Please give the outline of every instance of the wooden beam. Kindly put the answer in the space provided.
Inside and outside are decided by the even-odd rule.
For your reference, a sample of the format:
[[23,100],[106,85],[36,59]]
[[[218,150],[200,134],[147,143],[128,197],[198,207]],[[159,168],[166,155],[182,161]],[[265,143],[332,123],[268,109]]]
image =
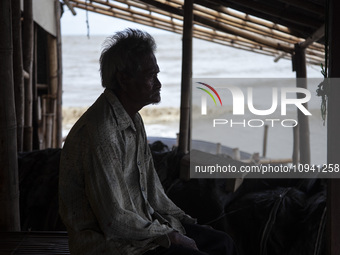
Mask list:
[[[298,116],[299,142],[299,154],[300,154],[299,158],[301,164],[311,164],[310,155],[310,140],[309,121],[307,116],[298,109],[297,116]],[[306,64],[305,49],[301,48],[299,44],[296,44],[295,47],[294,63],[296,74],[296,86],[302,88],[307,89],[307,81]],[[300,94],[302,93],[297,93],[297,98],[302,98],[305,96]],[[307,103],[304,103],[303,105],[307,110],[308,106]]]
[[14,96],[13,67],[13,55],[12,32],[12,23],[11,0],[1,0],[0,5],[0,77],[1,82],[0,91],[0,175],[0,231],[20,231],[19,198],[18,168],[17,153],[17,139],[16,118]]
[[[91,11],[96,13],[105,15],[118,18],[137,23],[145,25],[162,29],[168,31],[179,33],[181,33],[183,29],[182,27],[182,23],[176,22],[176,20],[169,20],[161,19],[157,16],[154,20],[152,15],[146,14],[138,15],[121,12],[116,11],[112,12],[107,11],[99,10],[99,8],[94,9],[88,5],[87,9]],[[85,6],[84,6],[77,4],[76,5],[77,8],[86,9]]]
[[323,37],[324,37],[325,31],[325,25],[322,25],[319,29],[314,32],[311,36],[307,38],[304,42],[300,43],[300,47],[305,48],[306,48],[313,43],[317,41]]
[[[329,28],[328,32],[329,50],[329,69],[330,85],[328,95],[327,142],[327,164],[340,164],[339,147],[340,149],[340,134],[339,130],[340,122],[340,117],[339,113],[340,105],[340,84],[339,80],[340,76],[340,36],[339,32],[340,18],[340,1],[336,0],[329,0]],[[339,196],[340,192],[340,185],[339,172],[335,178],[328,180],[327,207],[327,235],[328,239],[327,246],[327,255],[336,255],[340,254],[340,200]]]
[[70,2],[69,0],[63,0],[63,1],[69,9],[74,16],[77,14]]
[[297,16],[296,14],[286,12],[282,12],[282,10],[279,10],[268,5],[264,5],[264,1],[260,4],[254,1],[250,0],[230,0],[227,2],[231,3],[230,2],[240,6],[254,10],[255,10],[260,13],[271,16],[271,17],[278,18],[286,22],[295,24],[306,27],[310,27],[315,28],[319,27],[319,23],[317,21],[311,20],[308,16],[302,15]]
[[33,33],[34,31],[33,48],[33,57],[32,80],[32,150],[39,150],[40,148],[40,143],[38,131],[39,131],[39,116],[38,107],[39,109],[38,100],[38,92],[37,88],[38,72],[38,31],[39,28],[38,25],[34,23],[34,28]]
[[17,130],[17,150],[22,152],[23,148],[23,141],[24,119],[24,104],[25,98],[24,91],[23,62],[22,49],[21,26],[21,17],[20,0],[12,0],[12,20],[13,42],[13,71],[14,83],[15,105],[16,112]]
[[24,68],[29,74],[29,79],[25,79],[24,84],[25,82],[25,114],[24,121],[25,119],[24,136],[24,140],[23,151],[32,151],[33,135],[32,121],[33,107],[33,98],[32,83],[33,57],[33,23],[32,4],[32,0],[24,0],[24,18],[23,41],[23,64]]
[[61,13],[59,0],[55,0],[55,15],[57,31],[56,39],[57,45],[57,63],[58,67],[57,68],[58,70],[57,75],[58,83],[57,88],[58,86],[57,93],[57,102],[56,131],[56,147],[61,148],[62,146],[63,139],[62,134],[62,93],[63,89],[62,76],[62,46],[61,39],[62,41],[61,32],[60,21],[61,17]]
[[301,9],[304,11],[308,11],[315,14],[319,16],[323,16],[325,13],[325,11],[324,6],[321,6],[315,3],[310,1],[300,0],[279,0],[282,2],[290,5]]
[[191,98],[191,89],[192,67],[192,46],[193,24],[193,0],[185,0],[184,5],[184,14],[183,35],[182,58],[182,68],[181,91],[180,121],[179,144],[178,149],[180,153],[188,153],[189,149],[190,129],[190,120]]
[[52,102],[49,106],[48,112],[53,116],[51,124],[51,131],[52,129],[51,136],[52,134],[51,140],[51,144],[49,144],[50,147],[55,148],[56,146],[56,108],[51,106],[53,105],[54,107],[55,103],[55,99],[57,98],[58,88],[58,70],[57,49],[57,45],[56,38],[49,34],[47,36],[48,59],[48,63],[49,69],[48,67],[49,75],[48,73],[49,94],[53,100],[49,100]]

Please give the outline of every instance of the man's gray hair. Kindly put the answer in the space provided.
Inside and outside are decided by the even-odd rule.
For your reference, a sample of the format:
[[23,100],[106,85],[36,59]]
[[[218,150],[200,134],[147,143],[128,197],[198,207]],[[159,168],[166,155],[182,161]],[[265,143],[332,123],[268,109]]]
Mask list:
[[141,68],[141,58],[146,55],[153,53],[156,49],[156,44],[152,36],[146,32],[141,31],[141,30],[129,28],[116,33],[111,37],[107,38],[104,42],[100,58],[100,70],[102,85],[103,87],[118,90],[120,85],[118,84],[117,77],[117,72],[121,72],[133,77]]

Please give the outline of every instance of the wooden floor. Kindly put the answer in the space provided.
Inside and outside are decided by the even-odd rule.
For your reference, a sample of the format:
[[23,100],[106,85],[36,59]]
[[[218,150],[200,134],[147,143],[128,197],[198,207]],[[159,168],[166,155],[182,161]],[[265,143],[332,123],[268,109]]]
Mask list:
[[69,254],[68,241],[67,232],[0,232],[0,255],[15,254],[33,254],[37,255],[44,254],[48,255],[61,254]]

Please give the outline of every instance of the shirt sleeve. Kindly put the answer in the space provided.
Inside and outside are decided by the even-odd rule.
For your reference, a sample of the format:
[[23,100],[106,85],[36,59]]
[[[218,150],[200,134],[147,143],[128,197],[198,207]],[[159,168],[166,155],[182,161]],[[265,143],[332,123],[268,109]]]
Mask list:
[[178,231],[185,234],[185,231],[180,222],[187,223],[197,223],[196,219],[193,218],[188,215],[181,209],[175,204],[172,201],[165,193],[165,192],[154,167],[153,160],[151,155],[150,148],[147,146],[146,150],[149,157],[148,163],[146,167],[147,167],[148,181],[148,199],[151,205],[157,213],[167,221],[168,221],[171,226]]

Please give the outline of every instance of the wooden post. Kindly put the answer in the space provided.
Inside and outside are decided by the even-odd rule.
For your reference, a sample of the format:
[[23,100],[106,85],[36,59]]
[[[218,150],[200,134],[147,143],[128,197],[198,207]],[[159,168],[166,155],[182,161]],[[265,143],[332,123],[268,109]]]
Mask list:
[[181,94],[181,99],[180,122],[179,149],[179,153],[187,153],[189,149],[189,145],[190,121],[191,86],[192,70],[192,45],[193,23],[193,0],[185,0],[184,5],[184,16],[183,29],[182,64],[182,71]]
[[32,91],[32,79],[33,57],[33,23],[32,4],[32,0],[24,0],[24,15],[23,38],[23,49],[24,55],[23,62],[24,70],[29,73],[29,78],[24,80],[25,86],[25,115],[24,120],[25,118],[24,137],[24,151],[31,151],[32,149],[33,136],[32,121],[32,102],[33,98]]
[[[57,114],[54,111],[55,108],[51,105],[54,104],[54,100],[52,100],[52,98],[56,98],[57,98],[58,88],[58,70],[57,49],[57,43],[56,38],[48,34],[47,36],[48,54],[49,77],[49,95],[51,96],[50,101],[50,106],[48,110],[49,113],[53,115],[50,116],[54,116]],[[56,135],[57,137],[57,132],[56,128],[57,124],[56,117],[55,119],[54,117],[50,119],[53,120],[51,124],[51,131],[50,135],[52,135],[51,139],[51,143],[48,145],[51,147],[55,147],[57,146]]]
[[293,150],[292,157],[293,165],[297,166],[297,165],[299,162],[299,130],[298,126],[294,126],[296,127],[293,127]]
[[17,130],[17,150],[22,152],[23,148],[23,140],[24,118],[24,91],[23,68],[22,50],[21,27],[21,19],[20,0],[12,0],[12,27],[13,35],[12,33],[13,39],[13,71],[14,83],[15,105],[16,112]]
[[263,151],[262,156],[265,158],[266,157],[267,145],[268,129],[268,125],[266,125],[264,126],[264,130],[263,145]]
[[38,87],[37,89],[38,72],[38,25],[34,24],[33,37],[34,35],[33,42],[33,55],[32,82],[32,150],[38,150],[42,148],[40,148],[39,133],[39,123],[38,102]]
[[13,71],[12,25],[11,0],[1,0],[0,5],[0,84],[0,168],[0,231],[20,231],[19,203],[18,171],[17,158],[17,136],[14,92]]
[[59,0],[55,0],[55,14],[57,30],[56,40],[57,46],[57,62],[58,68],[57,66],[58,72],[57,74],[58,78],[57,101],[56,126],[56,143],[57,141],[56,147],[57,147],[61,148],[62,146],[63,139],[62,134],[62,56],[61,35],[60,21],[61,15],[60,4]]
[[[309,123],[308,116],[304,115],[298,108],[298,115],[297,113],[298,118],[299,138],[299,142],[300,164],[310,164],[310,138]],[[303,88],[307,89],[306,58],[305,53],[305,49],[296,44],[295,47],[294,63],[296,73],[297,83],[296,82],[297,87]],[[303,97],[301,93],[297,93],[297,98]],[[302,105],[307,109],[308,107],[307,102]]]
[[[329,30],[328,34],[329,46],[329,76],[331,79],[330,90],[328,96],[328,107],[327,130],[327,164],[340,164],[340,155],[339,151],[340,145],[340,134],[339,130],[340,122],[340,117],[339,113],[340,105],[340,85],[339,81],[340,75],[340,36],[339,32],[340,16],[339,14],[340,10],[340,2],[337,0],[330,0],[329,13]],[[328,181],[327,204],[327,226],[328,246],[327,255],[336,255],[340,254],[340,179],[331,179]],[[337,81],[332,79],[337,77]]]

